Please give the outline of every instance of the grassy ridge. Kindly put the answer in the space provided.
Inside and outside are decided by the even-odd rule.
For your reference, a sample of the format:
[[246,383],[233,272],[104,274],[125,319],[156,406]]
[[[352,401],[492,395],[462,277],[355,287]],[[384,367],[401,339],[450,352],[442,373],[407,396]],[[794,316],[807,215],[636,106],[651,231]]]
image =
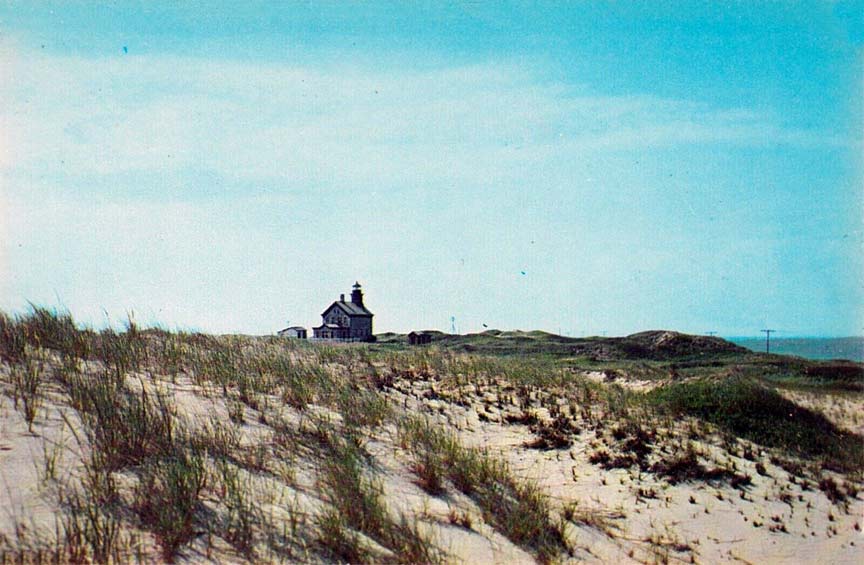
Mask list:
[[[623,337],[596,337],[578,338],[562,336],[540,331],[510,331],[488,330],[480,333],[459,335],[430,332],[434,344],[443,349],[455,352],[495,355],[545,355],[557,358],[576,357],[603,361],[627,359],[652,360],[697,360],[708,356],[715,358],[735,356],[746,357],[752,352],[717,337],[694,336],[671,332],[656,331],[644,332]],[[383,344],[404,345],[406,337],[393,333],[381,335],[378,341]]]

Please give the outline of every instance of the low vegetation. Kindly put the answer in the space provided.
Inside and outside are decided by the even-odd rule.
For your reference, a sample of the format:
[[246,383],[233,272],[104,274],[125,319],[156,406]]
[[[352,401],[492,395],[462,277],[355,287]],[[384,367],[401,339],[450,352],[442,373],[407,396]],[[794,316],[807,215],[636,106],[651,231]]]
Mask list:
[[661,387],[648,394],[648,401],[659,409],[677,416],[693,416],[717,426],[725,432],[768,447],[778,448],[784,452],[819,461],[827,469],[846,472],[864,469],[864,442],[860,436],[838,428],[823,415],[797,405],[767,386],[740,376],[719,380],[700,380]]

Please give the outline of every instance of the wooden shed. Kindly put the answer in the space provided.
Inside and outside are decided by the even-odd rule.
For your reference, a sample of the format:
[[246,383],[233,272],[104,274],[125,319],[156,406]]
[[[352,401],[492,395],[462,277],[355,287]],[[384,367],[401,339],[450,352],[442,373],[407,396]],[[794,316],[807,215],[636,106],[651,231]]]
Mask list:
[[411,345],[417,345],[430,344],[432,340],[431,334],[424,332],[419,332],[413,331],[408,334],[408,343]]

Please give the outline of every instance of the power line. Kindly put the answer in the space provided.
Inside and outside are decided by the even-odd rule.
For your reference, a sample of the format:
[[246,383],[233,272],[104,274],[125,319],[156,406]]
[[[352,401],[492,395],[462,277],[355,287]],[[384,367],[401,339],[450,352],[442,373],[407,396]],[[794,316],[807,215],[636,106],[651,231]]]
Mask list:
[[776,332],[778,330],[770,329],[763,329],[759,331],[766,333],[766,354],[771,352],[770,351],[770,335],[772,332]]

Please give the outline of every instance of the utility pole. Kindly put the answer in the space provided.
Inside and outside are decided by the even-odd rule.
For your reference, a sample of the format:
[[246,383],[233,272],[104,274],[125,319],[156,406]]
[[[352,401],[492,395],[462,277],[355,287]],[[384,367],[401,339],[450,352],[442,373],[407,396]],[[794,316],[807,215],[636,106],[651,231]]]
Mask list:
[[712,337],[716,335],[718,333],[715,331],[709,331],[708,330],[707,335]]
[[766,353],[770,353],[770,335],[772,332],[776,332],[776,330],[772,329],[763,329],[759,331],[766,333]]

